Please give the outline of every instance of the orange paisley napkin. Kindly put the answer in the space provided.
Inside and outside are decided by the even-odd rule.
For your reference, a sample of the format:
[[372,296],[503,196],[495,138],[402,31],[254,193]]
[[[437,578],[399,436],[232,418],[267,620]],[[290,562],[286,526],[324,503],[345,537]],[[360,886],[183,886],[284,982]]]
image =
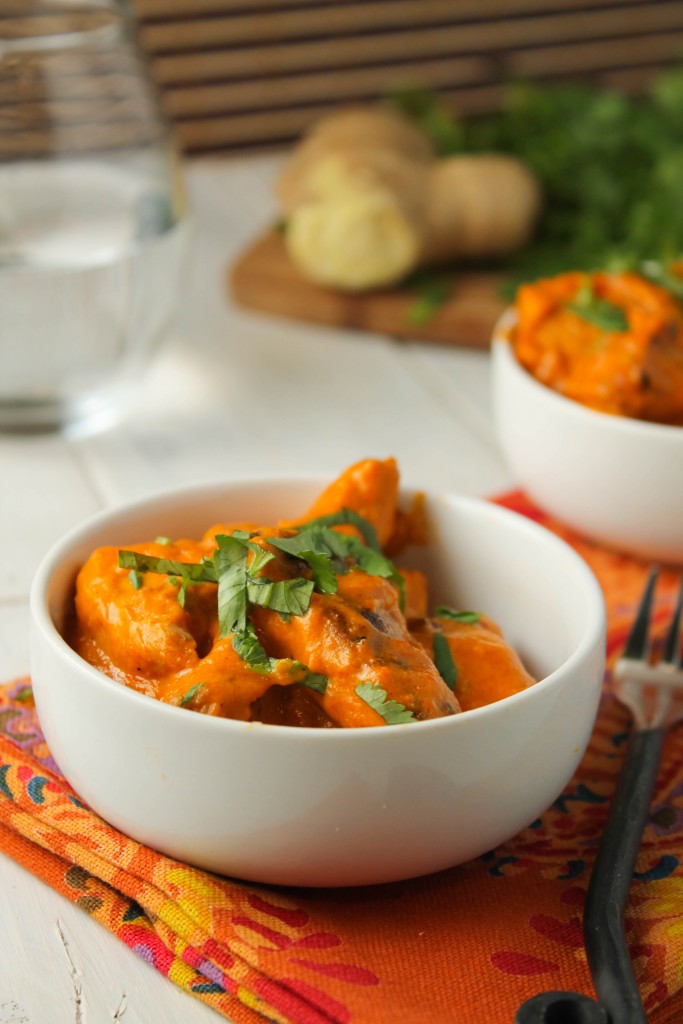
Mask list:
[[[43,740],[26,679],[0,687],[0,848],[83,909],[174,982],[232,1021],[249,1024],[264,1020],[300,1024],[512,1024],[518,1004],[541,990],[568,989],[593,994],[582,943],[581,916],[589,875],[627,740],[628,718],[610,695],[608,674],[595,732],[576,777],[548,811],[506,844],[461,867],[412,881],[362,889],[294,890],[251,885],[214,876],[166,858],[119,833],[86,808],[62,778]],[[680,1024],[683,1012],[683,729],[668,736],[659,780],[632,887],[626,922],[632,958],[651,1024]],[[647,565],[582,542],[540,514],[518,493],[501,502],[547,525],[570,541],[592,566],[604,590],[610,622],[608,664],[621,649],[646,576]],[[665,572],[658,592],[657,617],[663,629],[673,604],[676,573]]]

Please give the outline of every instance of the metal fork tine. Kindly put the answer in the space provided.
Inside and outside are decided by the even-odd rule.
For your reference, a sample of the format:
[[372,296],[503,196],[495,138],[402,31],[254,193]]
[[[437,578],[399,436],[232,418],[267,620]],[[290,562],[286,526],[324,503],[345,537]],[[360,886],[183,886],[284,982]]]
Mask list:
[[681,648],[681,621],[683,617],[683,579],[682,581],[672,622],[666,639],[663,657],[663,661],[677,667],[683,666],[683,651]]
[[624,650],[623,657],[633,659],[641,659],[647,656],[649,644],[649,626],[655,586],[659,575],[659,567],[654,567],[651,571],[639,608]]

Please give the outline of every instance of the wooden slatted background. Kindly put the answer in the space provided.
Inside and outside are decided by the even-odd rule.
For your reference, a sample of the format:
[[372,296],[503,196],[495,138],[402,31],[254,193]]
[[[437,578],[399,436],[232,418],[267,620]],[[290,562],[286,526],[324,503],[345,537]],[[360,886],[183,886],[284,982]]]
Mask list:
[[588,3],[577,0],[130,0],[139,18],[141,39],[182,145],[189,152],[285,145],[326,110],[343,103],[372,100],[397,85],[418,83],[440,91],[464,115],[490,111],[500,105],[505,81],[526,78],[548,81],[591,79],[632,92],[641,91],[661,68],[677,64],[683,56],[683,0],[594,0]]

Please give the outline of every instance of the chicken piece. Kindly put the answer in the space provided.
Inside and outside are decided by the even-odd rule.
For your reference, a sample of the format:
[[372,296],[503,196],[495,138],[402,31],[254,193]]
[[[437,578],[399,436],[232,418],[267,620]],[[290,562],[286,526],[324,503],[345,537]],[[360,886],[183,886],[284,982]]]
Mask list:
[[434,635],[438,632],[445,636],[457,671],[457,677],[454,689],[461,709],[465,711],[486,705],[523,690],[535,682],[525,669],[519,657],[505,640],[499,627],[484,614],[477,622],[467,623],[440,618],[434,619],[423,619],[409,623],[411,635],[420,642],[433,658],[434,652]]
[[[91,661],[96,647],[104,662],[112,662],[125,676],[154,678],[196,665],[199,655],[211,644],[213,623],[216,613],[216,587],[208,583],[188,588],[185,609],[178,602],[178,586],[166,576],[149,573],[135,583],[128,569],[118,567],[118,547],[103,547],[93,553],[79,572],[76,583],[75,606],[78,625],[73,640],[76,650]],[[182,541],[172,545],[148,544],[131,546],[130,550],[179,561],[199,562],[205,550],[192,541]]]
[[313,594],[308,613],[291,617],[288,622],[266,609],[255,608],[251,616],[261,641],[272,657],[293,659],[303,662],[313,672],[329,679],[325,693],[317,698],[327,715],[339,726],[381,726],[384,719],[354,691],[359,683],[366,682],[381,687],[389,698],[413,712],[417,719],[441,717],[459,712],[459,705],[422,646],[411,638],[399,608],[396,589],[387,581],[355,570],[339,578],[339,588],[336,595]]
[[404,582],[404,591],[405,601],[403,609],[403,613],[406,620],[420,619],[427,617],[428,601],[428,580],[422,571],[400,568],[399,572]]
[[[305,515],[296,521],[296,525],[347,508],[359,514],[374,526],[381,546],[388,540],[392,533],[396,519],[399,483],[399,474],[395,459],[391,458],[385,460],[365,459],[351,466],[323,491]],[[355,527],[342,527],[342,532],[359,535]]]

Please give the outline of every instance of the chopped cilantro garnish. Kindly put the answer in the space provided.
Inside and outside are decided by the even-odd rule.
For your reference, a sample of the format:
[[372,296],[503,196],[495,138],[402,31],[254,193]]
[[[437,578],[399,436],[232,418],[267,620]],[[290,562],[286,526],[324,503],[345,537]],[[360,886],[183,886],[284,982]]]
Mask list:
[[157,536],[155,539],[155,543],[165,546],[169,546],[171,542],[169,537],[163,536]]
[[425,326],[430,323],[438,311],[442,308],[449,298],[452,289],[448,282],[441,277],[432,277],[421,282],[416,299],[409,308],[407,314],[408,322],[417,327]]
[[306,674],[302,679],[298,680],[300,684],[320,694],[325,694],[329,681],[326,676],[306,670]]
[[220,636],[224,637],[234,631],[240,632],[246,629],[247,619],[246,567],[247,557],[247,548],[239,539],[225,535],[218,535],[216,538],[217,548],[213,556],[218,585],[218,615]]
[[128,577],[135,590],[139,589],[142,585],[142,577],[140,573],[135,569],[131,569],[128,574]]
[[370,683],[359,683],[355,688],[355,692],[361,699],[378,713],[388,725],[400,724],[415,721],[414,714],[403,705],[388,698],[386,691],[378,685]]
[[281,613],[292,615],[303,615],[308,610],[314,586],[313,581],[302,578],[298,578],[275,582],[264,578],[253,578],[249,576],[247,586],[248,599],[253,604]]
[[368,520],[353,510],[345,508],[338,511],[312,519],[296,528],[298,532],[314,526],[354,525],[362,534],[367,545],[379,552],[381,547],[375,528]]
[[438,632],[434,634],[434,663],[439,673],[446,684],[453,691],[457,681],[457,668],[453,659],[447,639],[442,633]]
[[586,281],[579,290],[574,301],[566,304],[566,308],[585,321],[607,332],[625,332],[628,328],[628,319],[622,308],[596,296],[590,284]]
[[181,562],[160,558],[126,550],[120,550],[118,561],[119,567],[137,570],[140,573],[151,572],[164,575],[175,576],[195,583],[204,582],[217,583],[215,571],[211,562],[207,561],[198,564]]
[[448,606],[442,605],[438,605],[435,610],[435,617],[457,622],[470,624],[477,623],[482,617],[482,613],[470,611],[458,611]]
[[202,686],[204,684],[200,682],[191,687],[184,695],[180,700],[179,705],[184,707],[192,701]]
[[243,630],[235,632],[232,637],[232,645],[237,654],[255,671],[263,673],[271,673],[275,661],[269,657],[262,646],[251,623],[247,624]]
[[[332,517],[322,517],[301,527],[293,537],[271,539],[272,545],[307,562],[311,568],[316,586],[322,593],[335,593],[337,588],[335,576],[348,572],[349,563],[353,563],[364,572],[391,580],[398,587],[402,607],[404,603],[404,580],[393,564],[377,547],[362,543],[357,537],[342,534],[321,522]],[[370,524],[362,520],[371,529]],[[345,518],[344,522],[351,521]]]

